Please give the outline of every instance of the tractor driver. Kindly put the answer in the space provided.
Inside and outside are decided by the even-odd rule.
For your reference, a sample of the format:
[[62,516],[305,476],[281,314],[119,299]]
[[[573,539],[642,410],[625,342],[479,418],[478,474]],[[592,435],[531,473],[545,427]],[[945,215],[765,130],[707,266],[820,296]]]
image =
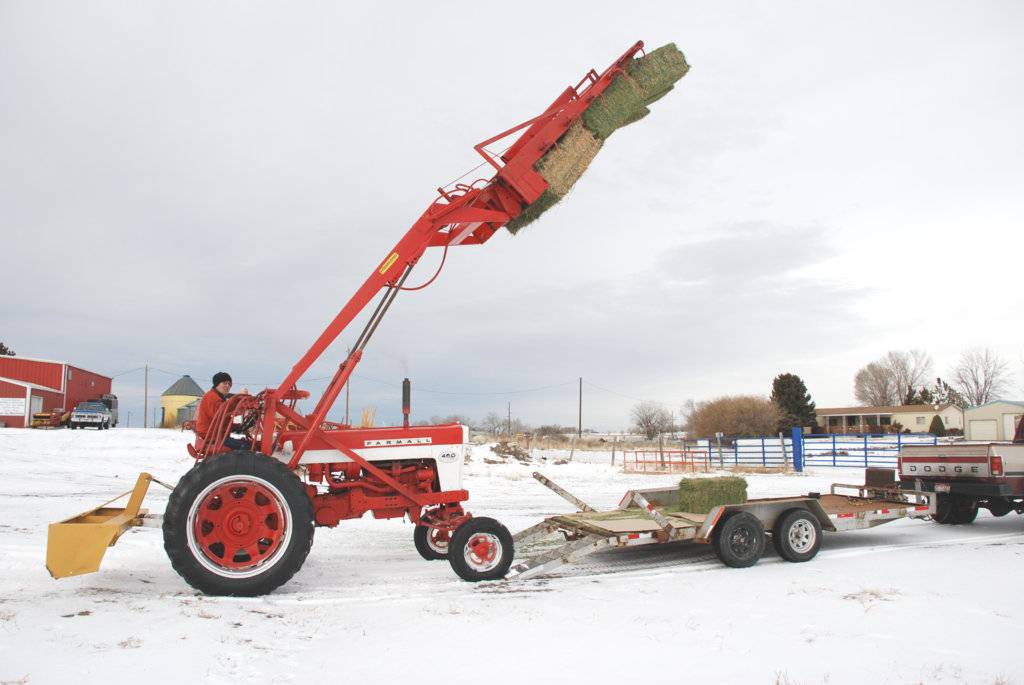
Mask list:
[[[213,419],[223,402],[234,395],[230,392],[232,385],[232,378],[227,372],[221,371],[213,376],[211,389],[202,397],[196,415],[195,431],[198,437],[205,438],[209,430]],[[229,449],[247,449],[251,446],[248,441],[232,437],[229,433],[222,444]],[[248,390],[244,387],[239,394],[248,395]]]

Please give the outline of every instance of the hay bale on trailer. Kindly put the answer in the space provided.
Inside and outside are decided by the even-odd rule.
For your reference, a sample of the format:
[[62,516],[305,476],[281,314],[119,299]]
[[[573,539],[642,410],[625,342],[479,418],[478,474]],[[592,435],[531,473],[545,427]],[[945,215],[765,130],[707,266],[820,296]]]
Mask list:
[[689,513],[706,514],[715,506],[726,504],[741,504],[747,502],[747,483],[744,478],[732,476],[709,478],[682,478],[679,484],[679,511]]
[[583,113],[581,120],[574,123],[556,143],[534,166],[549,184],[548,189],[535,201],[523,209],[522,213],[505,225],[514,235],[564,198],[591,163],[606,139],[617,129],[639,120],[649,113],[648,106],[668,93],[676,82],[688,72],[689,68],[684,55],[674,44],[670,43],[634,60]]

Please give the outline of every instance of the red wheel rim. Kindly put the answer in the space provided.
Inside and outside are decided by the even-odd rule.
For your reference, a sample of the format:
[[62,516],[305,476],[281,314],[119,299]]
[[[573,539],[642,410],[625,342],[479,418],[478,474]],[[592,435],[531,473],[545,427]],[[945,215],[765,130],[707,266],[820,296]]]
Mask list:
[[479,533],[472,536],[465,545],[463,556],[467,563],[479,572],[486,572],[496,567],[500,561],[501,543],[498,537],[490,533]]
[[225,480],[211,485],[198,499],[193,508],[191,535],[195,547],[215,571],[220,570],[236,575],[264,564],[280,549],[288,533],[287,514],[280,493],[267,483],[239,479]]
[[436,529],[430,529],[428,536],[428,543],[431,548],[438,552],[445,553],[447,552],[451,536],[449,531],[445,531]]

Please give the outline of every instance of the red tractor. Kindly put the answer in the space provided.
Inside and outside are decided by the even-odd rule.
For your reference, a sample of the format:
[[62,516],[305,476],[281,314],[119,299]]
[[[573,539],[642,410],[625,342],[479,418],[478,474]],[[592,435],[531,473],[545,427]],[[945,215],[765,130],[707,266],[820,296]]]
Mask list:
[[[549,183],[534,167],[644,50],[638,41],[600,74],[591,69],[576,86],[569,87],[541,114],[474,146],[494,172],[490,178],[438,188],[438,196],[378,265],[277,387],[251,395],[235,395],[223,403],[206,438],[188,447],[197,464],[173,488],[162,522],[165,548],[175,569],[192,586],[211,595],[257,595],[268,593],[289,580],[301,567],[311,547],[314,527],[331,527],[369,512],[376,518],[407,518],[415,525],[415,547],[425,559],[447,559],[460,578],[475,581],[503,578],[515,554],[509,530],[495,519],[474,517],[461,506],[469,497],[461,482],[469,430],[460,424],[409,426],[407,385],[404,392],[405,426],[360,429],[327,418],[387,311],[400,293],[422,289],[435,280],[450,248],[482,244],[544,195]],[[97,571],[102,553],[128,527],[153,519],[139,508],[150,478],[144,473],[126,509],[102,508],[51,526],[47,565],[54,577]],[[295,404],[310,394],[298,388],[299,380],[376,296],[380,299],[311,413],[298,412]],[[406,281],[428,248],[441,248],[440,268],[427,282],[411,287]],[[221,446],[230,434],[243,435],[250,449],[227,451]],[[518,133],[517,139],[503,154],[490,153],[486,147]]]

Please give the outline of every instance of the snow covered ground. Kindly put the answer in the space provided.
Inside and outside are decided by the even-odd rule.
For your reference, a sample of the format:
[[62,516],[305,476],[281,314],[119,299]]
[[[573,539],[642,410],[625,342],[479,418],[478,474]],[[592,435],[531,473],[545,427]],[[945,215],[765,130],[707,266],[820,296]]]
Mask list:
[[[997,520],[983,511],[974,526],[946,527],[923,521],[901,521],[872,530],[828,535],[819,557],[807,564],[787,564],[770,553],[752,569],[723,568],[706,547],[673,545],[608,552],[549,578],[473,585],[460,581],[445,562],[423,562],[412,546],[412,526],[398,521],[350,520],[334,530],[320,529],[307,563],[294,579],[271,596],[251,600],[199,596],[171,570],[158,529],[132,529],[107,553],[101,573],[53,581],[44,568],[46,524],[76,514],[130,488],[141,469],[171,483],[190,466],[183,433],[162,430],[34,431],[0,429],[0,683],[124,682],[169,683],[305,682],[321,676],[356,683],[391,683],[404,676],[418,683],[508,682],[853,683],[1024,683],[1024,651],[1017,645],[1024,609],[1019,579],[1024,563],[1024,520],[1014,514]],[[514,531],[571,507],[529,477],[535,466],[482,464],[483,447],[467,470],[472,512],[497,518]],[[540,467],[549,477],[595,505],[612,507],[629,487],[670,484],[672,477],[624,475],[606,464],[575,463]],[[830,482],[859,482],[863,473],[855,469],[816,469],[804,475],[749,475],[751,497],[826,490]],[[146,504],[162,512],[167,492],[154,485]]]

